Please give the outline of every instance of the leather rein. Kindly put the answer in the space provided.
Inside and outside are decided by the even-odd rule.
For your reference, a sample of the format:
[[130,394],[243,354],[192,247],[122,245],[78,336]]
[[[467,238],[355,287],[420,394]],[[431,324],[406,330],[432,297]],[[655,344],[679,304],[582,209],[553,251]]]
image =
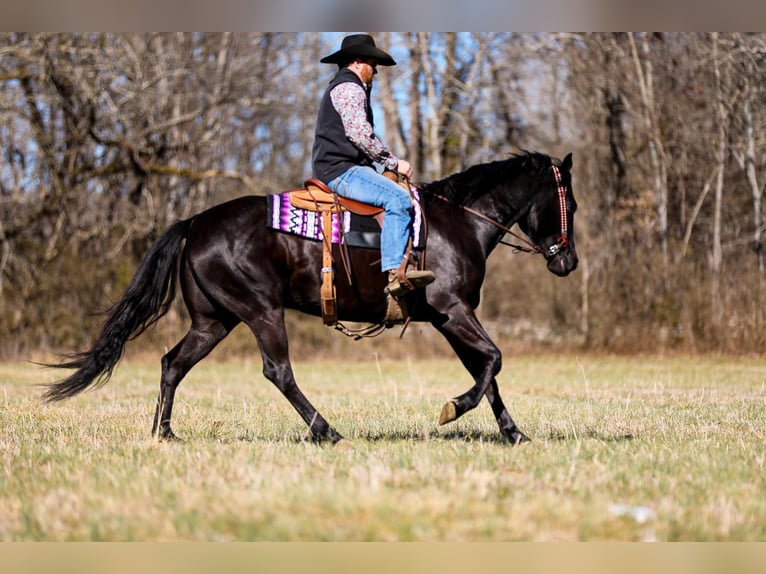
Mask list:
[[504,232],[514,237],[522,243],[521,245],[512,243],[501,239],[498,243],[511,247],[517,252],[523,252],[533,254],[541,254],[547,259],[556,255],[568,246],[568,233],[566,199],[567,187],[563,185],[559,168],[553,164],[552,168],[557,187],[557,192],[559,203],[561,233],[557,242],[550,246],[547,250],[511,230],[511,229],[480,212],[468,206],[455,204],[445,197],[438,194],[432,194],[436,198],[456,206],[492,225]]

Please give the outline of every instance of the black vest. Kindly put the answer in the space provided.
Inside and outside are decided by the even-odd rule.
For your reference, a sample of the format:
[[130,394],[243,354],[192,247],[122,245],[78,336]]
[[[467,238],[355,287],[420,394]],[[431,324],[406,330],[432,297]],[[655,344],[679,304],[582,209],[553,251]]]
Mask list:
[[312,153],[312,170],[315,177],[326,183],[334,179],[355,165],[372,165],[372,161],[348,140],[340,116],[333,106],[330,95],[331,90],[336,86],[345,82],[353,82],[363,87],[367,95],[366,102],[366,113],[368,122],[373,125],[373,115],[370,100],[370,91],[356,74],[347,68],[342,68],[330,82],[321,100],[317,117],[315,137]]

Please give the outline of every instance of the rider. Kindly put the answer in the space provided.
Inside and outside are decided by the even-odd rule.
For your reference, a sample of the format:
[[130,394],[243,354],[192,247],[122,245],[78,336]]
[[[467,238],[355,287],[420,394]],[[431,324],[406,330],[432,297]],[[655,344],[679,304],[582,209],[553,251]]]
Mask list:
[[406,190],[377,171],[374,163],[409,178],[412,174],[412,167],[409,162],[395,157],[374,133],[373,115],[370,97],[373,77],[377,72],[377,65],[392,66],[397,64],[390,55],[376,46],[373,38],[366,34],[354,34],[344,37],[340,50],[321,59],[321,63],[338,64],[338,70],[325,92],[319,106],[312,156],[314,175],[338,195],[383,208],[385,213],[381,236],[381,269],[388,274],[387,292],[396,297],[433,282],[435,278],[431,271],[408,270],[405,274],[407,281],[400,281],[396,273],[403,261],[411,229],[412,203]]

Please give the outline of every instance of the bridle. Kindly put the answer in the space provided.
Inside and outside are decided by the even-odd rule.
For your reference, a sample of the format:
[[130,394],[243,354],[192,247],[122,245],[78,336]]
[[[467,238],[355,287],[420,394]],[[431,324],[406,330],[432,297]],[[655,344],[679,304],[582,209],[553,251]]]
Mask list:
[[[506,226],[470,207],[463,205],[457,205],[463,210],[487,222],[520,241],[522,245],[512,243],[501,239],[498,243],[511,247],[516,251],[534,254],[542,254],[547,260],[569,247],[566,199],[567,187],[563,185],[560,171],[557,166],[551,165],[556,183],[560,217],[560,235],[558,240],[547,249],[544,249],[527,238],[519,235]],[[449,199],[438,194],[432,194],[436,198],[452,204]]]
[[548,257],[552,257],[564,249],[568,247],[568,231],[566,199],[566,186],[563,185],[560,170],[556,165],[551,165],[557,187],[557,193],[559,201],[560,223],[561,234],[557,242],[549,247],[548,252]]

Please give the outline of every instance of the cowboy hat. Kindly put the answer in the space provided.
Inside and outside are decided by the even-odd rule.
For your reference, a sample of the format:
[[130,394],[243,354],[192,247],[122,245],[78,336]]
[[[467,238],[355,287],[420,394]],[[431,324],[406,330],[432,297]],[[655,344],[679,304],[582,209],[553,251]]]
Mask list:
[[374,39],[369,34],[354,34],[344,37],[340,49],[332,54],[321,59],[320,63],[326,63],[343,65],[351,61],[355,58],[367,58],[376,59],[379,65],[386,66],[397,65],[393,58],[386,52],[376,47]]

